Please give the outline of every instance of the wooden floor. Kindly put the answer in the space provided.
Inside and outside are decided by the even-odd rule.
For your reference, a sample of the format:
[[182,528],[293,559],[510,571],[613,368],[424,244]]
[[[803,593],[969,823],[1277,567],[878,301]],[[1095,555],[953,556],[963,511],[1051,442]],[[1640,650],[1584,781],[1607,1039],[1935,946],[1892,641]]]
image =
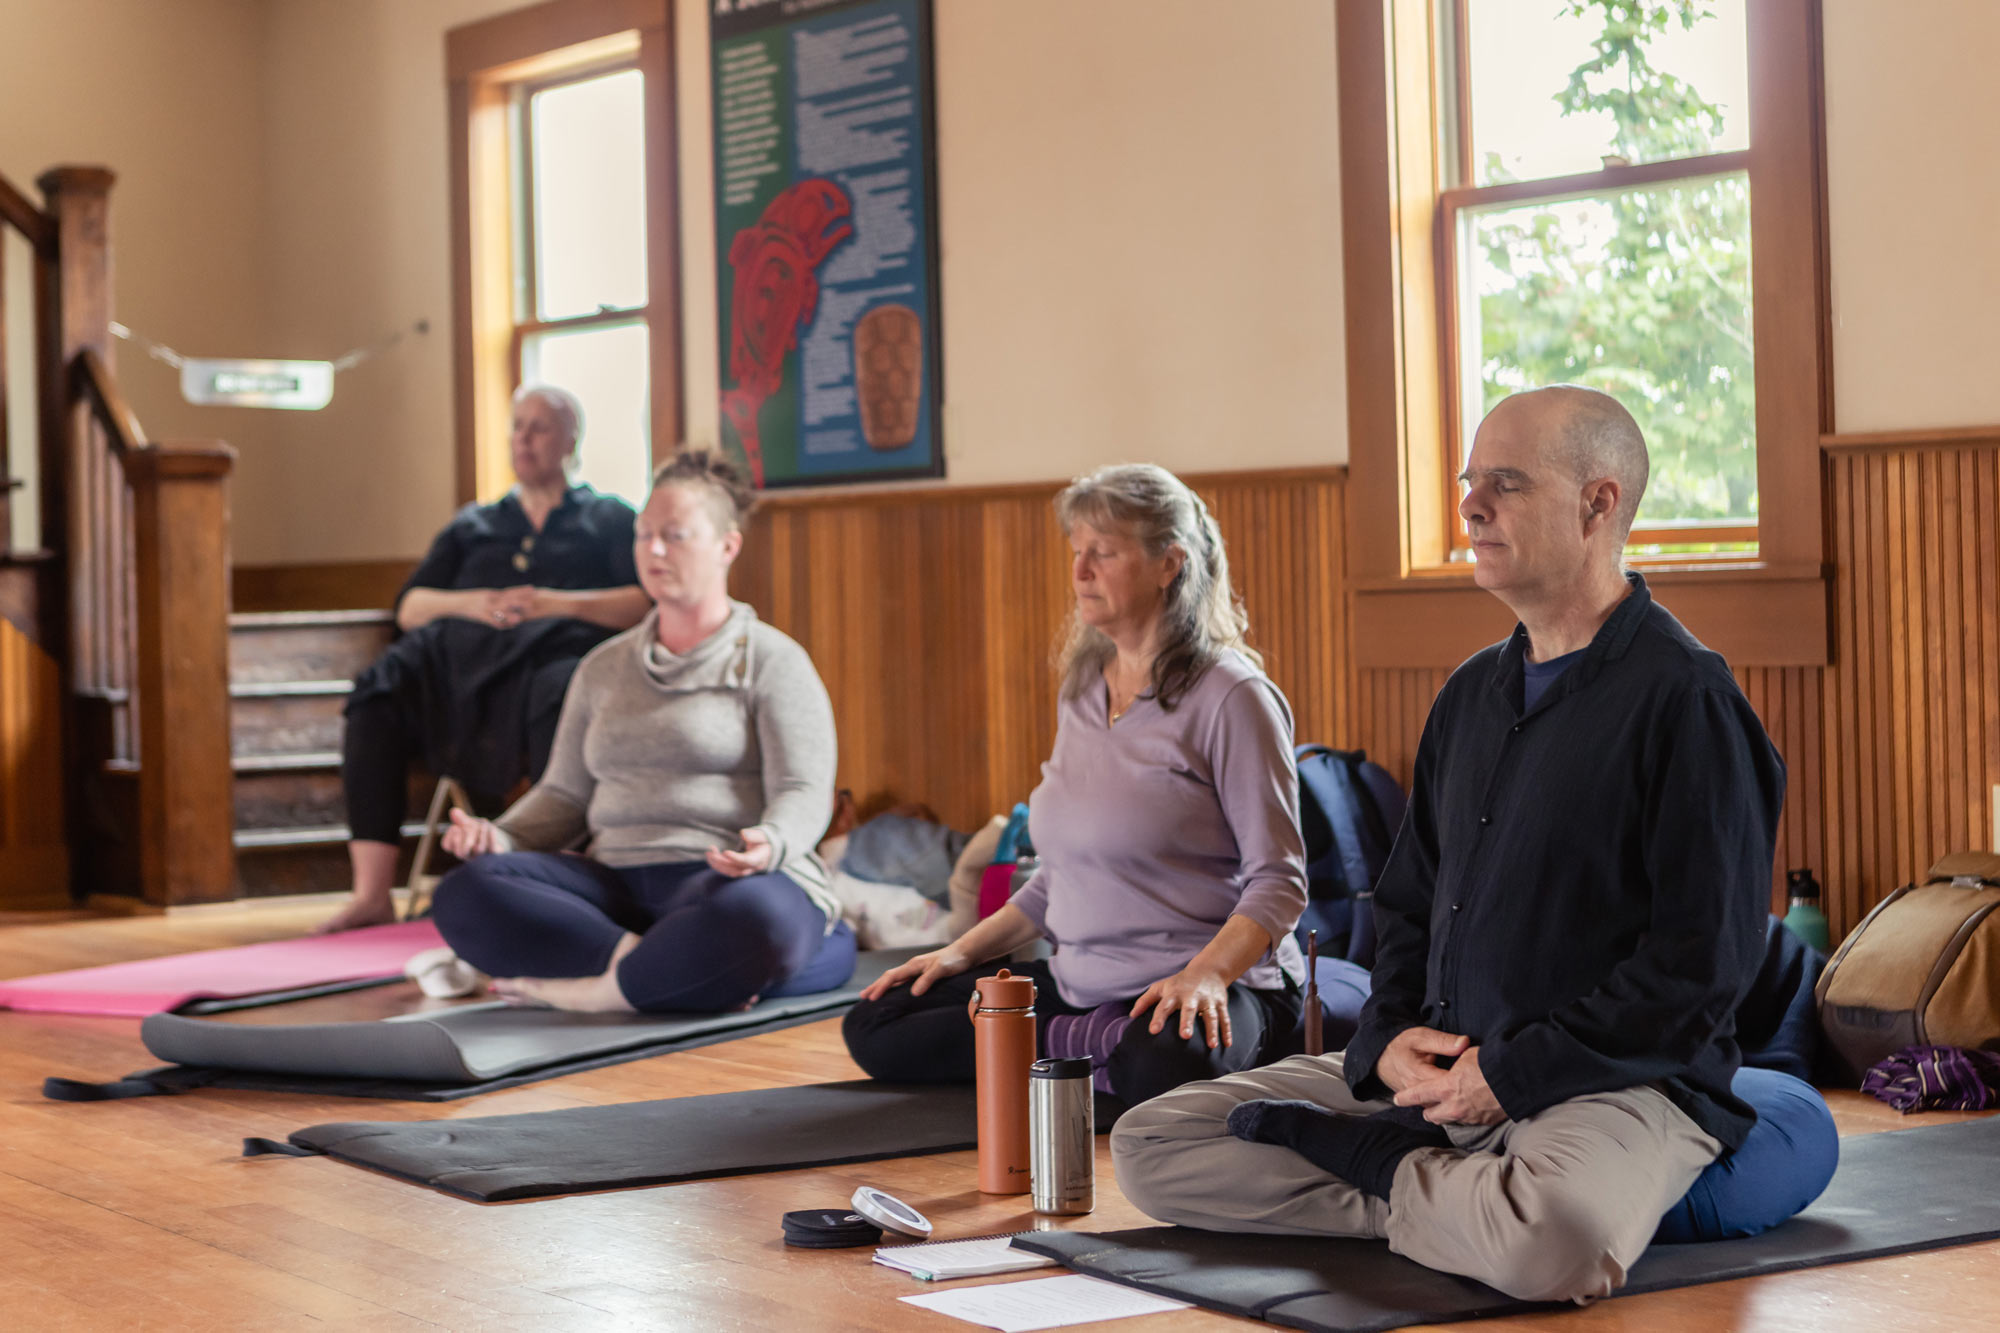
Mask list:
[[[868,1249],[812,1253],[783,1247],[777,1221],[786,1209],[841,1205],[860,1183],[888,1189],[928,1214],[942,1239],[1038,1226],[1024,1201],[979,1195],[970,1152],[514,1204],[478,1205],[324,1159],[239,1158],[239,1140],[339,1119],[446,1119],[816,1082],[857,1076],[831,1021],[440,1105],[211,1091],[98,1104],[49,1103],[38,1094],[44,1075],[103,1080],[149,1065],[133,1020],[0,1013],[0,1325],[8,1329],[443,1328],[463,1329],[918,1330],[945,1333],[972,1327],[896,1301],[927,1287],[871,1263]],[[1987,1244],[1603,1302],[1582,1311],[1461,1326],[1492,1333],[1526,1330],[1777,1330],[1990,1329],[2000,1323],[2000,1244]],[[205,909],[171,918],[0,920],[0,977],[288,936],[328,911],[316,906]],[[1845,1134],[1957,1119],[1940,1114],[1909,1121],[1858,1094],[1837,1094],[1833,1106]],[[1102,1230],[1146,1222],[1116,1192],[1101,1148],[1097,1212],[1062,1224]],[[1262,1327],[1249,1321],[1196,1311],[1090,1328],[1212,1330]]]

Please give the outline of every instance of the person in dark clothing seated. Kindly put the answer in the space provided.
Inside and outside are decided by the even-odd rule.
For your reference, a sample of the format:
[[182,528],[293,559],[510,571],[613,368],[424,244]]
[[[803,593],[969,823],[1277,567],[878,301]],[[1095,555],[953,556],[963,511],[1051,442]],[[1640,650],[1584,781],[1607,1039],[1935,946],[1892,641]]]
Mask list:
[[1742,1144],[1756,1117],[1730,1089],[1740,1061],[1733,1017],[1761,962],[1784,767],[1721,656],[1703,647],[1621,562],[1649,469],[1639,427],[1610,396],[1560,385],[1507,398],[1481,423],[1462,479],[1477,580],[1519,616],[1515,633],[1461,665],[1435,701],[1419,744],[1409,809],[1374,900],[1380,941],[1370,997],[1347,1049],[1185,1087],[1127,1113],[1112,1136],[1114,1164],[1125,1195],[1154,1218],[1208,1229],[1385,1238],[1396,1253],[1524,1299],[1586,1301],[1615,1291],[1669,1209],[1718,1155]]
[[496,503],[466,505],[442,531],[399,595],[395,610],[400,638],[357,677],[345,708],[342,774],[349,820],[353,897],[343,910],[319,927],[321,934],[393,920],[392,892],[411,761],[458,780],[478,810],[495,813],[523,779],[537,779],[546,765],[564,691],[582,655],[613,634],[637,624],[650,604],[639,584],[633,556],[634,512],[625,502],[568,480],[582,425],[580,405],[566,389],[525,385],[514,397],[510,457],[518,484]]

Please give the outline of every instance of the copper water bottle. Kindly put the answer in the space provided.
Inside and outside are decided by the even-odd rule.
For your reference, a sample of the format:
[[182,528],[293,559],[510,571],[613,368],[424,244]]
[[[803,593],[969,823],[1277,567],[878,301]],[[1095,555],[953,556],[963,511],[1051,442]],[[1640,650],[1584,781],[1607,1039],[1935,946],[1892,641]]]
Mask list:
[[1030,1190],[1029,1072],[1036,1056],[1033,980],[1002,971],[980,980],[968,1003],[974,1031],[976,1079],[979,1190],[994,1194],[1023,1194]]

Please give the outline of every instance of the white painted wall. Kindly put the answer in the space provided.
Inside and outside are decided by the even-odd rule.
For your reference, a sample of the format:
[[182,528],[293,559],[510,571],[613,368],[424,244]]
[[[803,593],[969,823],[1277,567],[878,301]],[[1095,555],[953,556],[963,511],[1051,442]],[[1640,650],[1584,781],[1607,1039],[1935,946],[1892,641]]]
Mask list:
[[[973,484],[1063,478],[1109,461],[1149,460],[1184,472],[1343,462],[1347,459],[1333,7],[1322,0],[1004,0],[942,0],[936,6],[935,49],[947,482]],[[698,441],[716,438],[712,185],[706,62],[681,62],[689,435]],[[701,51],[706,30],[699,6],[682,1],[681,50]]]
[[1826,0],[1824,23],[1836,425],[1845,432],[1984,425],[2000,422],[2000,150],[2000,84],[1992,65],[2000,44],[2000,4],[1985,0]]
[[[271,245],[261,208],[263,138],[260,95],[267,6],[252,0],[0,0],[0,174],[38,203],[37,176],[59,164],[107,165],[118,175],[111,197],[114,317],[188,354],[256,355],[266,344],[264,296]],[[115,366],[132,407],[154,438],[226,438],[250,460],[268,451],[277,431],[271,414],[191,407],[180,398],[176,373],[128,345],[114,349]],[[32,290],[27,252],[10,231],[5,249],[12,470],[34,485],[35,443],[31,416]],[[38,541],[32,502],[15,505],[18,546]]]
[[[948,485],[1065,477],[1099,463],[1145,457],[1186,471],[1343,461],[1346,455],[1332,15],[1324,0],[1090,0],[941,1],[936,35]],[[238,559],[249,564],[394,557],[419,553],[452,507],[448,174],[442,42],[449,27],[513,7],[507,0],[271,0],[267,41],[264,229],[271,249],[269,324],[279,355],[330,355],[425,315],[434,336],[343,377],[327,412],[285,420],[277,448],[244,464],[238,486]],[[705,5],[678,0],[685,378],[690,439],[715,439],[717,359]]]
[[[1342,461],[1346,451],[1332,5],[1314,0],[938,0],[937,71],[948,485],[1058,478],[1102,462],[1143,456],[1185,470]],[[448,165],[442,40],[448,29],[516,6],[506,0],[0,0],[0,171],[21,186],[57,161],[113,166],[118,313],[129,323],[189,353],[331,356],[427,316],[434,333],[341,378],[332,407],[315,416],[188,408],[167,368],[126,350],[119,368],[135,406],[155,436],[226,437],[243,453],[234,494],[236,559],[255,564],[407,557],[419,553],[452,507]],[[2000,422],[2000,245],[2000,88],[1984,64],[2000,43],[2000,5],[1987,0],[1830,0],[1825,11],[1836,401],[1843,431]],[[678,0],[685,347],[691,439],[714,439],[716,366],[705,6]],[[23,347],[26,301],[14,300],[9,344]],[[16,441],[18,473],[33,443]]]
[[267,297],[276,356],[332,357],[428,318],[432,331],[338,377],[334,401],[321,413],[287,416],[278,449],[241,467],[236,492],[238,563],[253,565],[395,558],[421,554],[454,509],[451,256],[445,32],[457,25],[518,7],[518,0],[270,0],[263,92],[266,115],[264,227],[274,255]]

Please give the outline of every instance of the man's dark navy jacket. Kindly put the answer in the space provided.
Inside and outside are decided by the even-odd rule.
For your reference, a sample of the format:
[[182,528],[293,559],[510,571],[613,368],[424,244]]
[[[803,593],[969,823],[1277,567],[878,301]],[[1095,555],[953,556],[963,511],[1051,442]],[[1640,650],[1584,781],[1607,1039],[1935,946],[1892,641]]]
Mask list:
[[1415,1024],[1472,1037],[1483,1074],[1506,1114],[1516,1121],[1583,1094],[1654,1083],[1704,1131],[1734,1149],[1756,1118],[1728,1089],[1739,1060],[1732,1018],[1761,961],[1785,768],[1722,658],[1704,647],[1629,574],[1632,587],[1579,659],[1525,715],[1521,709],[1525,629],[1474,656],[1453,674],[1431,710],[1418,751],[1409,810],[1374,899],[1379,938],[1372,993],[1346,1055],[1345,1074],[1358,1096],[1388,1096],[1373,1070],[1385,1046]]

